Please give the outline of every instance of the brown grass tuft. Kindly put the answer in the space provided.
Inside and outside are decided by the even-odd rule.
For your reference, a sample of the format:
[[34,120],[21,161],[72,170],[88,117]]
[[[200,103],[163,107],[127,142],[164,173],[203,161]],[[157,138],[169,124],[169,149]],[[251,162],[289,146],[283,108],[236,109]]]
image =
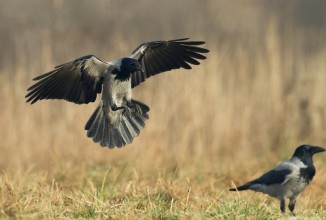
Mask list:
[[[126,219],[135,217],[156,218],[220,218],[264,216],[279,218],[277,202],[261,195],[248,192],[238,195],[227,192],[232,182],[243,183],[290,157],[297,145],[305,143],[323,146],[326,140],[325,131],[326,105],[325,93],[326,47],[324,39],[326,31],[324,13],[320,13],[321,6],[301,2],[265,1],[237,2],[215,1],[166,1],[160,3],[144,0],[136,3],[129,1],[99,1],[95,4],[89,1],[56,1],[50,2],[34,0],[28,3],[17,1],[4,2],[0,10],[1,26],[0,85],[1,104],[0,113],[0,156],[0,217],[25,218],[107,218]],[[77,105],[60,101],[44,101],[31,105],[25,103],[26,90],[36,75],[50,70],[56,65],[86,54],[92,53],[106,60],[128,55],[138,44],[148,40],[180,38],[189,37],[195,40],[205,40],[210,51],[208,58],[191,71],[177,70],[151,78],[134,90],[133,97],[151,106],[150,118],[141,134],[132,144],[121,149],[110,150],[99,146],[86,137],[83,127],[97,104]],[[306,217],[316,216],[325,217],[325,155],[317,155],[315,159],[317,171],[315,178],[299,200],[297,211]],[[316,12],[311,14],[303,9],[307,7]]]

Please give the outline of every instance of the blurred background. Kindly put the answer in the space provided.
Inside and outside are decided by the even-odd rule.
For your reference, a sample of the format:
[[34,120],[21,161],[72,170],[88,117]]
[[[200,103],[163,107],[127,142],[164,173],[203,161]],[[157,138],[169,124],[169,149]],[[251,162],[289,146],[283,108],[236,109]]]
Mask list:
[[[278,0],[225,1],[221,0],[176,0],[154,1],[150,0],[94,1],[33,0],[25,1],[14,0],[10,1],[0,0],[0,95],[1,99],[0,118],[0,170],[8,174],[44,172],[56,179],[66,187],[78,185],[83,175],[100,168],[129,166],[138,178],[149,178],[160,170],[165,172],[194,177],[211,175],[216,181],[229,186],[232,179],[247,180],[261,173],[260,169],[267,169],[284,159],[289,158],[297,146],[304,143],[325,146],[326,110],[326,22],[326,1]],[[128,55],[141,43],[154,40],[182,38],[184,37],[208,42],[203,46],[210,50],[209,57],[191,71],[177,70],[153,77],[134,89],[133,97],[151,106],[150,117],[140,135],[133,143],[123,148],[111,150],[101,147],[85,136],[84,125],[96,107],[98,102],[87,105],[78,105],[58,100],[45,100],[32,105],[25,103],[26,89],[33,83],[32,78],[51,69],[55,66],[87,54],[93,54],[106,61]],[[316,161],[321,175],[326,172],[325,155],[318,155]],[[315,186],[325,190],[325,181],[319,181]]]

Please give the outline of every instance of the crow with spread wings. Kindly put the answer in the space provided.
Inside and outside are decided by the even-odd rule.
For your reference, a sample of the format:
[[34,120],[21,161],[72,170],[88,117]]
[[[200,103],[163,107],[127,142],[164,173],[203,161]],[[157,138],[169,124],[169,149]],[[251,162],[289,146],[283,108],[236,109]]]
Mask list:
[[142,44],[132,52],[130,56],[107,62],[101,60],[93,55],[89,55],[81,57],[73,61],[57,66],[51,71],[33,79],[37,82],[29,88],[26,97],[28,102],[32,104],[43,99],[61,99],[78,104],[85,104],[96,101],[97,94],[102,93],[102,98],[98,106],[86,124],[85,129],[88,137],[93,138],[93,142],[99,142],[101,146],[106,146],[110,148],[121,147],[132,142],[135,137],[139,135],[141,129],[145,126],[145,122],[148,118],[149,107],[142,102],[132,99],[131,90],[151,76],[167,71],[180,68],[191,69],[191,64],[196,65],[200,64],[198,60],[203,60],[207,58],[202,54],[210,51],[199,46],[206,42],[200,41],[190,41],[186,38],[166,41],[154,41]]

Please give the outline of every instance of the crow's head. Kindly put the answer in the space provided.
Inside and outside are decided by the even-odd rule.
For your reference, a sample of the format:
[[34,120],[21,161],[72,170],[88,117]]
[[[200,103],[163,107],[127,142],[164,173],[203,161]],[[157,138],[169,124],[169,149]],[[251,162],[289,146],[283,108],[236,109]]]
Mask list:
[[121,61],[121,71],[132,73],[134,73],[138,71],[142,71],[142,67],[138,61],[138,60],[131,58],[123,58]]
[[113,73],[116,74],[115,80],[116,79],[118,79],[122,81],[128,80],[130,78],[131,74],[133,74],[139,71],[143,71],[143,69],[138,60],[131,58],[125,57],[127,58],[123,58],[120,60],[120,64],[119,69],[114,70]]
[[300,158],[312,158],[313,155],[317,153],[324,152],[325,150],[325,148],[320,147],[316,146],[306,145],[302,145],[298,147],[297,148],[295,151],[293,156]]

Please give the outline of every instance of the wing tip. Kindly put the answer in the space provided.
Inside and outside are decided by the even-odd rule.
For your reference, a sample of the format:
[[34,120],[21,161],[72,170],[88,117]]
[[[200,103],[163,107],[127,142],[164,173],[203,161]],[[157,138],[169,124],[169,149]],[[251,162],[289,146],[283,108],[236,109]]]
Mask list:
[[[30,86],[27,90],[27,91],[31,91],[33,88],[33,86]],[[26,94],[25,98],[27,96]]]
[[200,53],[207,53],[211,51],[205,48],[202,48],[202,52]]
[[180,38],[172,40],[167,40],[170,41],[174,42],[181,41],[185,41],[191,39],[188,37],[184,38]]
[[26,101],[26,103],[28,103],[32,105],[33,104],[39,100],[31,97],[29,97]]
[[[195,41],[197,40],[191,41],[186,41],[191,39],[190,38],[179,38],[181,39],[169,40],[173,42],[178,42],[187,44],[192,45],[202,45],[208,43],[205,41]],[[208,49],[207,51],[209,51]]]

